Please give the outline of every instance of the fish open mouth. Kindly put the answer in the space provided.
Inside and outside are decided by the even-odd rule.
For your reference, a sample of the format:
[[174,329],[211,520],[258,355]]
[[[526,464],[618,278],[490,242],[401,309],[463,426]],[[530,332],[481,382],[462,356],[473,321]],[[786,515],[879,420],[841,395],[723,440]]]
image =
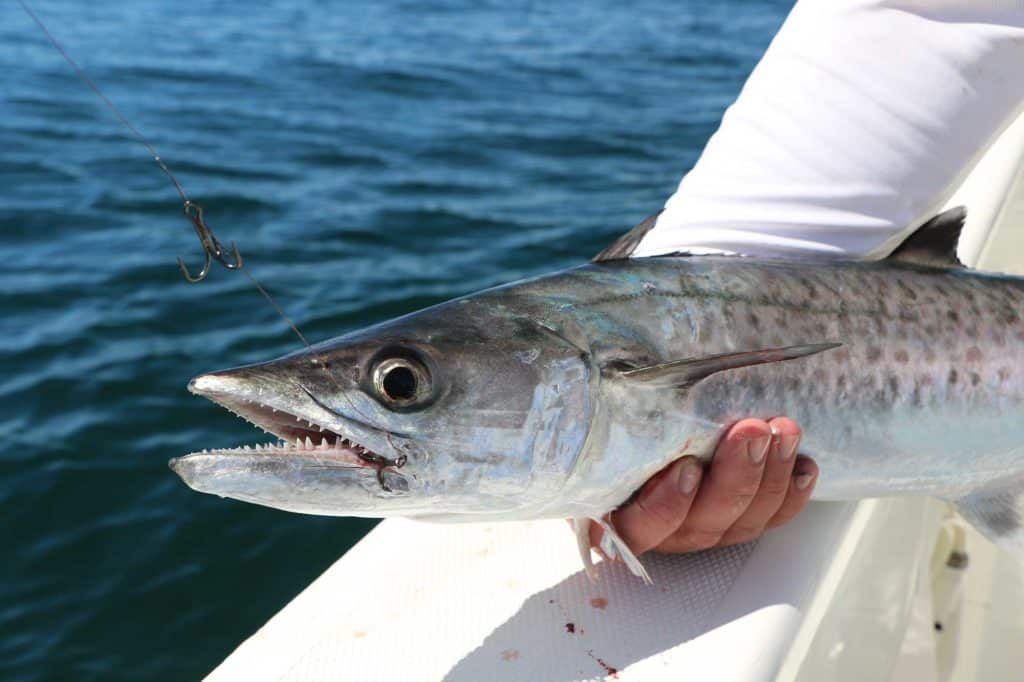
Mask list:
[[[309,481],[332,475],[326,472],[357,474],[364,480],[367,473],[375,478],[381,492],[402,495],[409,490],[408,479],[396,471],[408,461],[404,454],[394,458],[372,450],[342,428],[350,421],[323,404],[305,387],[289,382],[274,381],[252,367],[200,375],[189,383],[189,390],[215,402],[280,441],[220,449],[207,449],[170,460],[169,466],[193,489],[295,511],[309,510],[308,493]],[[288,479],[287,494],[270,493],[274,480],[281,484]],[[360,433],[365,426],[355,422],[352,429]]]
[[335,466],[374,467],[381,469],[386,466],[401,467],[405,459],[394,460],[375,452],[346,434],[304,416],[300,416],[280,407],[244,395],[231,376],[208,374],[196,378],[189,385],[190,391],[208,398],[256,427],[280,440],[273,442],[219,449],[206,449],[185,456],[204,454],[226,455],[239,454],[292,455],[308,453],[318,459],[329,458]]
[[269,455],[280,454],[292,454],[298,451],[313,451],[351,458],[354,465],[369,466],[373,464],[373,460],[381,456],[345,435],[312,421],[260,402],[227,400],[212,396],[207,396],[234,414],[270,435],[277,437],[279,441],[223,449],[203,450],[203,453],[229,454],[233,452],[262,452]]

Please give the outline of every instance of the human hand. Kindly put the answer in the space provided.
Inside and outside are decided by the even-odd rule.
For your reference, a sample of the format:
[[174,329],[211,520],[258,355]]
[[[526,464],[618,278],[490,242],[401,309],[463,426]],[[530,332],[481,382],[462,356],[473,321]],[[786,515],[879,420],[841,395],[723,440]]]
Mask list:
[[[733,425],[718,444],[708,471],[692,456],[680,458],[647,481],[633,501],[612,513],[612,525],[635,554],[651,550],[673,553],[682,553],[745,542],[760,536],[765,530],[788,522],[804,508],[812,492],[819,470],[812,459],[796,454],[801,434],[799,426],[785,416],[769,420],[745,419]],[[596,524],[591,525],[591,544],[598,548],[603,530]]]

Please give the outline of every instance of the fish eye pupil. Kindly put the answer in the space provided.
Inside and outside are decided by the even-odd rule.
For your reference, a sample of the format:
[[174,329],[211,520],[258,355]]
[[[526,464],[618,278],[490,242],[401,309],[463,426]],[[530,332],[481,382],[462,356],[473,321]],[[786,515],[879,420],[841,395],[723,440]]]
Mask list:
[[383,377],[382,388],[387,397],[396,401],[405,401],[410,400],[416,396],[417,388],[417,379],[415,374],[409,367],[403,366],[397,366],[388,370]]
[[429,402],[431,385],[430,372],[423,362],[411,357],[393,356],[378,360],[371,370],[372,394],[389,409],[407,410],[422,407]]

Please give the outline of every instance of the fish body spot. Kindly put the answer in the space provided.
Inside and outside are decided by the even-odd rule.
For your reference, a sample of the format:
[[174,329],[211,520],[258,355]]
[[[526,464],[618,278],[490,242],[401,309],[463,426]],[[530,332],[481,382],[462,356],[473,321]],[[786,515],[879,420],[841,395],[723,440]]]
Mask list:
[[539,357],[540,353],[539,349],[534,348],[527,351],[517,351],[513,353],[513,357],[518,361],[524,364],[532,364]]

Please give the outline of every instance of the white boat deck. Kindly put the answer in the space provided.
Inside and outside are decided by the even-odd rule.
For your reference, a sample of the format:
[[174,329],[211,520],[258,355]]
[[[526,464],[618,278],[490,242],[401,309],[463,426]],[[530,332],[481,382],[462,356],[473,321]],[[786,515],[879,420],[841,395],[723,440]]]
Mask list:
[[[583,574],[568,525],[561,521],[459,525],[433,525],[401,520],[384,522],[234,653],[211,675],[210,680],[498,680],[677,679],[680,671],[714,672],[714,679],[770,680],[792,658],[802,667],[822,642],[807,636],[829,622],[843,654],[822,662],[836,666],[852,656],[878,659],[875,668],[883,677],[900,647],[926,542],[931,540],[936,508],[918,500],[883,500],[856,504],[816,503],[802,518],[756,543],[684,556],[648,555],[644,560],[656,584],[647,587],[620,564],[606,565],[595,583]],[[831,597],[844,585],[859,590],[854,610],[846,610]],[[852,641],[845,641],[842,624],[859,620],[873,636],[856,627]]]

